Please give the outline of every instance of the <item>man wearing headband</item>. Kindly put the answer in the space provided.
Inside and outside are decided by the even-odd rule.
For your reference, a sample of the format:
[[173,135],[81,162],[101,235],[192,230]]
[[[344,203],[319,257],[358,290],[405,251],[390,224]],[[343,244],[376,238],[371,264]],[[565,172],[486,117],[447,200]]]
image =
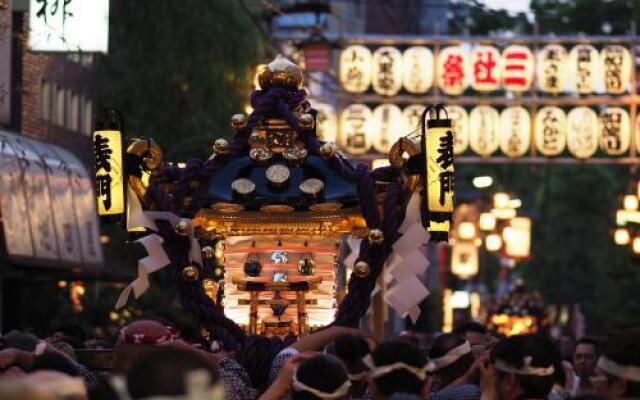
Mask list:
[[486,349],[487,341],[487,330],[485,326],[475,321],[471,321],[461,325],[454,330],[454,333],[458,335],[470,344],[473,354],[477,357],[482,355]]
[[461,400],[476,400],[480,398],[480,391],[477,374],[473,375],[471,370],[475,360],[470,343],[458,334],[443,334],[436,338],[429,352],[429,360],[427,371],[432,379],[430,399],[435,400],[445,400],[450,399]]
[[640,398],[640,328],[631,328],[610,338],[604,346],[604,350],[598,361],[596,375],[592,380],[595,391],[597,395],[607,400],[620,399],[636,399]]
[[547,399],[555,380],[554,374],[555,370],[554,366],[559,363],[559,354],[550,339],[537,335],[520,335],[507,338],[496,345],[492,350],[490,356],[490,363],[481,364],[482,399],[508,400]]

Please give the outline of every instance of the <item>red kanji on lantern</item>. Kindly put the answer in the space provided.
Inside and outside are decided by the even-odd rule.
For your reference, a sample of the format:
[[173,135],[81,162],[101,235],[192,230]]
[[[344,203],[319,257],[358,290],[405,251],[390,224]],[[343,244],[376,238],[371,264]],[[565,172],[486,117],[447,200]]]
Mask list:
[[472,55],[473,77],[473,81],[472,85],[475,90],[482,91],[490,91],[498,89],[499,85],[499,80],[500,68],[499,70],[500,55],[497,49],[489,46],[481,46],[474,49]]
[[443,49],[439,55],[438,61],[438,68],[440,72],[438,78],[438,82],[443,92],[452,95],[461,94],[466,89],[466,76],[467,72],[465,55],[461,48],[453,46]]
[[502,72],[502,81],[505,90],[516,92],[520,92],[528,90],[532,82],[533,70],[533,55],[527,47],[516,45],[506,47],[502,54],[503,69]]

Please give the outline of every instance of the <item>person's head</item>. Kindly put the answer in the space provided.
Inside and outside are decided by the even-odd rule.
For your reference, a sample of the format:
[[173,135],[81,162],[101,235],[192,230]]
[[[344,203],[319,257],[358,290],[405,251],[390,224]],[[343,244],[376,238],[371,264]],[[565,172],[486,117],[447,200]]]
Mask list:
[[156,321],[143,319],[136,321],[122,328],[115,346],[115,366],[116,370],[126,373],[136,361],[140,359],[146,355],[158,350],[160,345],[172,343],[179,338],[179,334],[174,329]]
[[428,371],[433,377],[434,383],[443,388],[462,376],[470,369],[475,359],[470,344],[458,334],[443,334],[436,338],[429,352],[429,364]]
[[569,361],[573,361],[573,355],[575,348],[575,340],[570,336],[564,335],[559,338],[559,348],[563,359]]
[[546,399],[553,386],[556,379],[554,375],[555,370],[554,365],[558,365],[558,351],[548,337],[537,335],[518,335],[507,338],[496,345],[492,350],[490,354],[491,361],[496,369],[496,391],[500,400],[513,400],[518,398],[541,399]]
[[71,376],[78,376],[77,370],[70,359],[59,353],[51,351],[47,351],[37,357],[36,357],[31,367],[30,371],[40,371],[44,370],[49,371],[56,371]]
[[461,325],[454,330],[454,333],[460,336],[465,340],[469,342],[474,353],[477,356],[484,352],[487,341],[486,334],[487,334],[487,330],[485,326],[477,322],[472,321]]
[[577,341],[575,348],[573,359],[574,370],[577,376],[578,376],[582,379],[587,379],[595,373],[596,366],[598,355],[598,343],[596,340],[588,338],[584,338]]
[[325,350],[329,354],[335,355],[344,365],[348,373],[349,379],[352,384],[350,391],[351,396],[360,397],[366,389],[366,367],[362,361],[364,357],[370,353],[369,343],[363,338],[359,336],[347,334],[340,336],[327,346]]
[[592,378],[596,394],[608,400],[612,399],[627,398],[640,398],[640,328],[633,328],[612,336],[604,345],[602,354],[597,363],[596,376]]
[[371,387],[375,399],[387,399],[397,393],[403,393],[421,395],[425,385],[427,360],[423,352],[414,344],[404,341],[390,341],[381,343],[370,355],[364,359],[370,371]]
[[132,399],[142,399],[157,396],[178,396],[198,393],[203,399],[206,392],[208,398],[215,400],[222,400],[224,396],[224,390],[221,383],[217,365],[203,354],[196,351],[191,351],[183,349],[163,348],[142,358],[133,365],[126,376],[128,392]]
[[33,352],[40,340],[32,334],[25,332],[16,330],[12,330],[3,336],[3,340],[7,347],[13,348],[24,351],[29,352]]
[[313,400],[326,398],[337,399],[346,398],[350,385],[348,374],[340,360],[334,356],[321,354],[311,357],[302,361],[296,370],[292,385],[292,389],[291,396],[292,400]]

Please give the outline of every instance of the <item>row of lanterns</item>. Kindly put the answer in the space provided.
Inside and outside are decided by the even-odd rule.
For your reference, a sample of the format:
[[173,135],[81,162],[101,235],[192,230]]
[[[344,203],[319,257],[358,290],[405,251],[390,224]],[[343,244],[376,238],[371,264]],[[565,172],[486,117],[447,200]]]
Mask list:
[[[535,127],[533,141],[537,152],[548,157],[558,156],[566,150],[576,158],[585,159],[594,156],[599,148],[605,155],[616,156],[628,153],[631,141],[632,125],[629,113],[621,107],[606,107],[598,114],[594,109],[584,106],[574,107],[566,113],[562,108],[551,106],[540,108],[533,118],[528,110],[520,106],[507,107],[500,111],[488,105],[475,106],[469,113],[461,106],[452,105],[445,107],[452,121],[455,138],[454,152],[459,155],[470,149],[480,156],[489,157],[499,150],[507,156],[513,158],[524,156],[529,152],[531,143],[532,123]],[[382,104],[372,109],[363,104],[351,104],[342,111],[338,122],[334,108],[326,104],[316,104],[318,133],[321,139],[338,143],[351,154],[357,155],[366,153],[372,148],[381,153],[386,153],[399,138],[418,131],[421,115],[424,107],[420,105],[411,105],[401,110],[396,104]],[[635,125],[635,134],[640,134],[640,118]]]
[[340,83],[347,92],[364,93],[371,86],[376,93],[387,96],[394,96],[403,89],[412,94],[426,93],[436,84],[445,95],[460,95],[469,87],[478,92],[489,92],[501,89],[513,92],[523,92],[530,89],[535,75],[539,90],[551,94],[574,92],[581,94],[604,92],[611,94],[622,94],[628,90],[632,66],[632,58],[628,49],[620,45],[606,45],[599,51],[590,44],[578,44],[569,51],[560,44],[550,44],[543,47],[535,56],[528,47],[520,45],[509,45],[500,52],[496,47],[483,45],[473,46],[450,46],[440,49],[436,57],[431,49],[423,46],[411,46],[402,52],[394,46],[382,46],[373,51],[362,45],[351,45],[342,50],[340,57]]
[[634,254],[640,255],[640,181],[636,185],[636,193],[623,196],[621,209],[617,210],[616,215],[616,221],[617,227],[614,232],[614,241],[617,245],[622,246],[630,245]]

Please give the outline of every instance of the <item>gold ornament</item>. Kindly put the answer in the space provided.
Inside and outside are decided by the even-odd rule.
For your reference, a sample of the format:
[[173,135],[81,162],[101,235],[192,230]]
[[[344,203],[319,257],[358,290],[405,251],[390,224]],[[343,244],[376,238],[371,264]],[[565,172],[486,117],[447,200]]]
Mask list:
[[314,116],[308,113],[304,113],[306,114],[302,114],[299,118],[299,122],[302,129],[307,130],[312,129],[314,126],[315,121]]
[[377,245],[382,244],[384,240],[384,236],[383,232],[379,229],[371,229],[368,234],[368,239],[371,244]]
[[227,140],[222,138],[218,138],[220,139],[215,140],[213,147],[214,152],[216,155],[221,154],[227,154],[229,151],[229,144]]
[[189,219],[180,219],[176,224],[174,228],[175,232],[179,235],[184,236],[189,236],[191,232],[191,223]]
[[213,247],[211,246],[206,246],[201,249],[202,255],[206,258],[213,258],[215,255],[215,251]]
[[320,155],[324,158],[327,159],[333,157],[336,153],[336,147],[334,143],[332,142],[327,142],[320,146],[319,151]]
[[281,87],[293,90],[302,88],[303,78],[302,70],[298,66],[281,55],[278,55],[272,62],[267,65],[264,65],[258,68],[258,82],[262,90],[265,90],[272,87]]
[[154,171],[160,168],[164,164],[162,150],[156,142],[152,139],[134,139],[127,148],[127,153],[136,155],[142,159],[142,165],[146,171]]
[[245,115],[243,114],[236,114],[231,117],[231,123],[232,127],[238,130],[244,128],[247,124],[247,119]]
[[368,263],[364,261],[358,261],[355,265],[353,269],[353,273],[358,277],[361,278],[365,278],[370,275],[371,269]]
[[184,280],[188,282],[193,282],[197,280],[199,276],[199,269],[197,265],[193,264],[189,264],[189,265],[185,267],[182,271],[182,275]]

